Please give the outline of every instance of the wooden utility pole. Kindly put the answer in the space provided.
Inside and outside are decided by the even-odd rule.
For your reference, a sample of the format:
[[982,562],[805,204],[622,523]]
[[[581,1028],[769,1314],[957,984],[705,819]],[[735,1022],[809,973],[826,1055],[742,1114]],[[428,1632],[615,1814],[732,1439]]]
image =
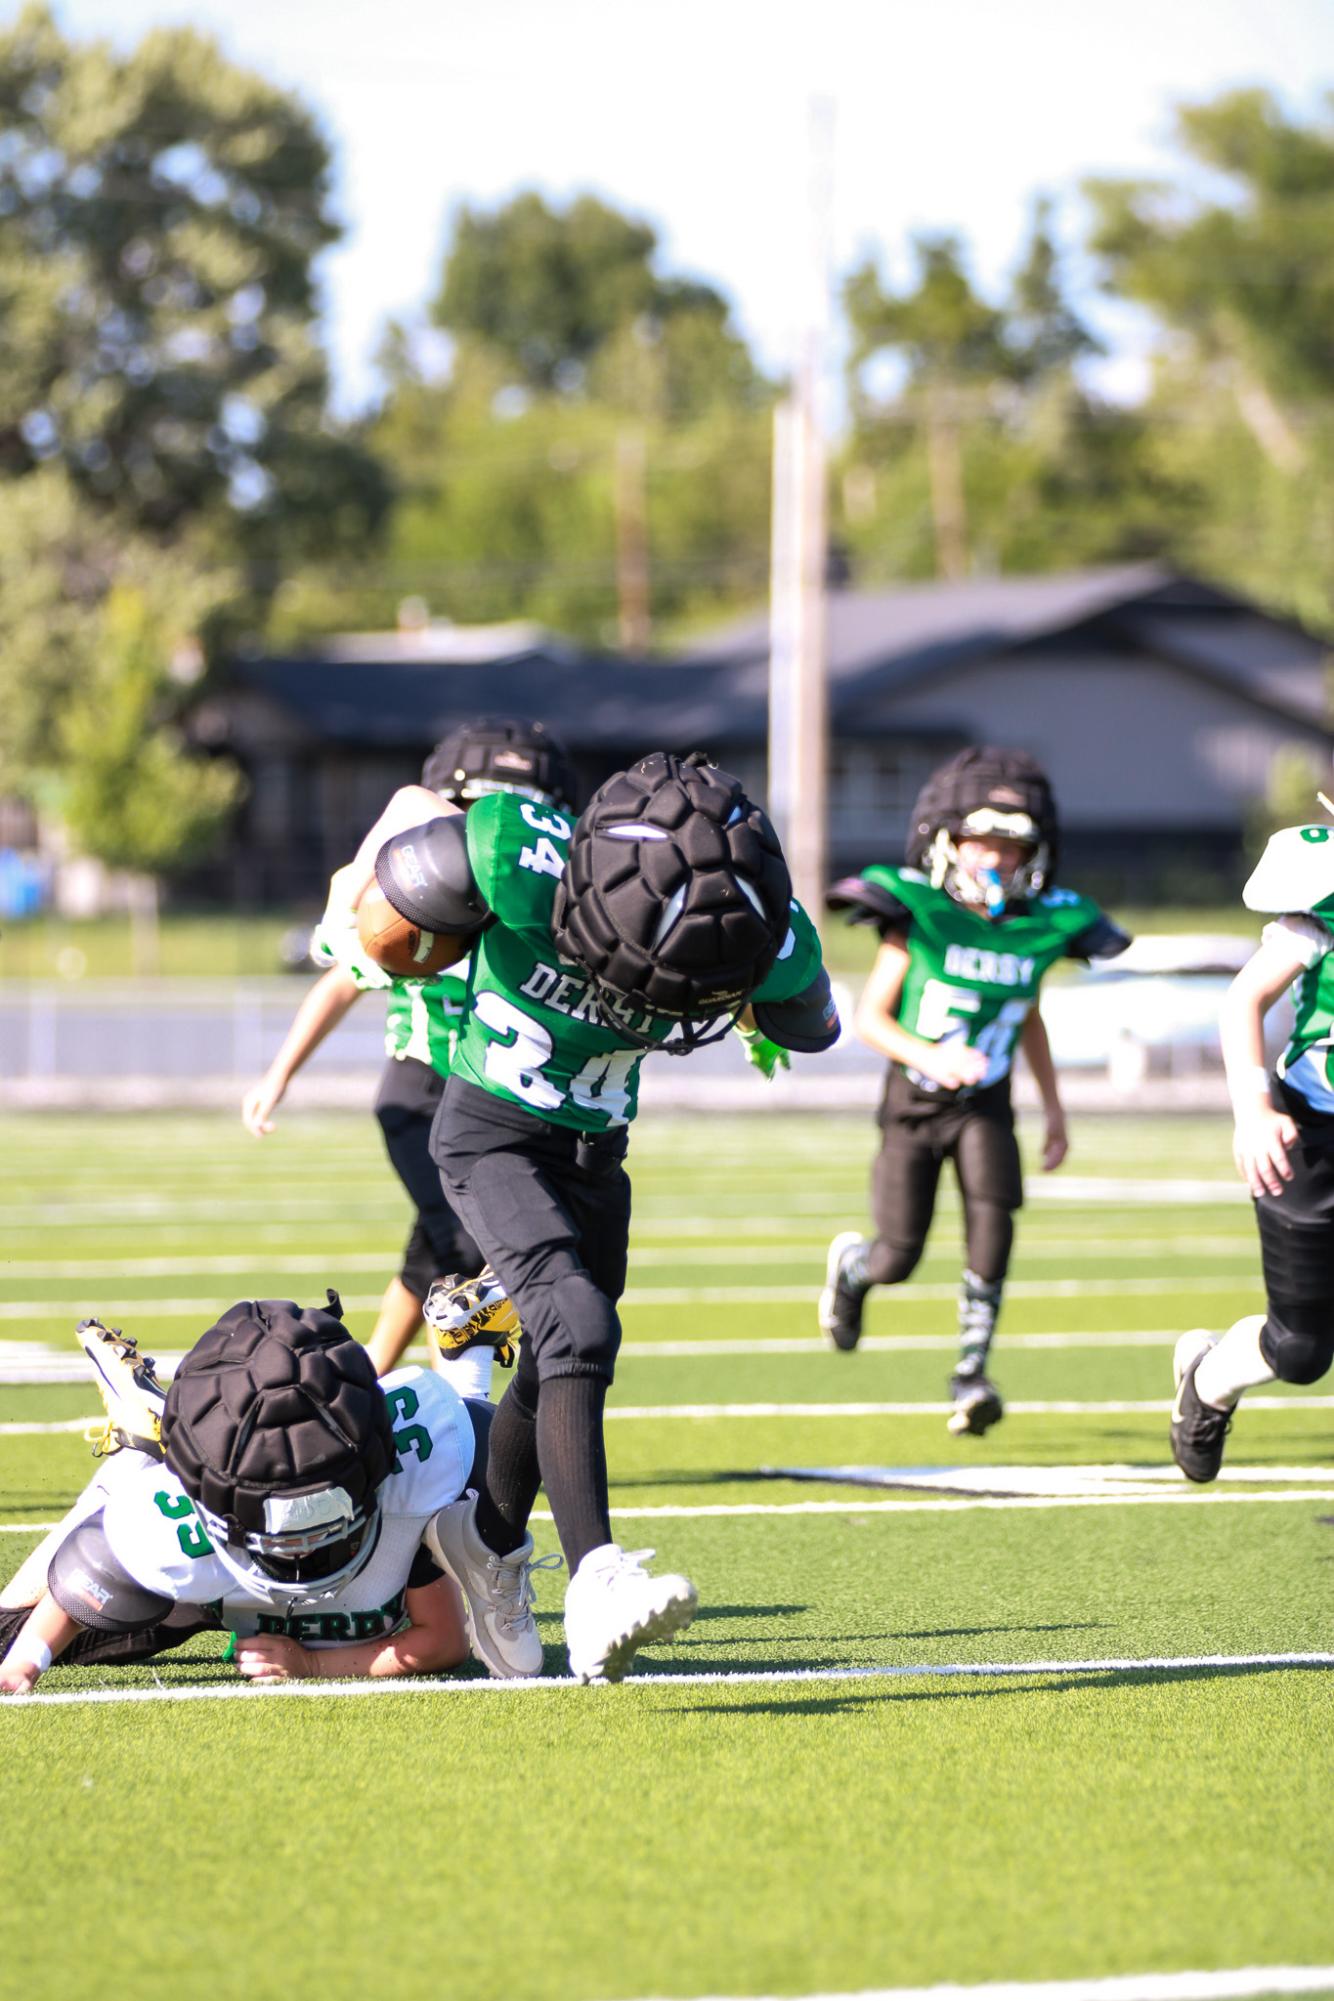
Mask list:
[[793,393],[775,410],[771,553],[769,725],[769,805],[784,844],[797,897],[814,916],[821,911],[827,879],[827,778],[828,750],[826,605],[827,493],[823,382],[828,311],[829,176],[832,130],[829,103],[813,101],[810,112],[810,228],[804,323]]

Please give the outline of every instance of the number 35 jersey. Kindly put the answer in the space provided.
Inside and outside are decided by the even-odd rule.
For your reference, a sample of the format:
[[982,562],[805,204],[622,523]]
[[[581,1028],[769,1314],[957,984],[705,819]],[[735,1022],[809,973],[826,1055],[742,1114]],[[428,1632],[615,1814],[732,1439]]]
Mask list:
[[[900,1025],[927,1042],[962,1040],[987,1054],[989,1067],[977,1090],[993,1086],[1009,1075],[1016,1043],[1048,968],[1065,956],[1083,959],[1112,955],[1129,941],[1089,899],[1058,887],[1039,895],[996,921],[965,907],[915,869],[876,866],[837,884],[829,899],[831,907],[851,910],[855,920],[875,922],[883,934],[904,937],[909,956],[898,1012]],[[908,1066],[903,1066],[914,1084],[926,1092],[940,1092],[940,1085]]]
[[386,1636],[403,1623],[406,1590],[438,1573],[422,1551],[423,1533],[434,1516],[462,1493],[473,1463],[474,1435],[466,1409],[451,1385],[428,1370],[408,1367],[386,1377],[380,1382],[390,1408],[397,1451],[395,1467],[379,1490],[380,1516],[375,1550],[365,1567],[335,1595],[308,1602],[272,1601],[250,1588],[222,1563],[180,1482],[165,1466],[136,1454],[119,1477],[112,1476],[122,1454],[109,1464],[105,1476],[104,1532],[113,1553],[127,1573],[146,1588],[181,1603],[218,1606],[223,1624],[243,1637],[262,1632],[287,1634],[310,1646],[329,1645]]
[[[506,794],[493,794],[471,805],[465,826],[473,877],[494,918],[474,946],[468,1001],[452,1073],[553,1123],[591,1133],[626,1125],[636,1113],[639,1067],[646,1051],[617,1029],[619,1024],[658,1043],[668,1040],[674,1020],[627,1005],[607,1009],[584,972],[558,955],[550,930],[554,895],[565,866],[574,823],[549,807]],[[753,998],[780,1002],[804,991],[817,978],[822,963],[818,938],[807,915],[793,903],[791,925],[779,957]]]

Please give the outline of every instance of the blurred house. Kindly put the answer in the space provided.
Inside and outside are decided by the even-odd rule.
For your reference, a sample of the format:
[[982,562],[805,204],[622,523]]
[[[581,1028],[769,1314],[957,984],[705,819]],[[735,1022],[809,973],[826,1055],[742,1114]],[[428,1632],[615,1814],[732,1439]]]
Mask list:
[[[1300,625],[1213,585],[1146,564],[1073,574],[830,593],[831,871],[897,855],[917,785],[935,762],[970,741],[1022,744],[1049,766],[1063,812],[1069,873],[1161,887],[1217,874],[1224,890],[1239,863],[1247,809],[1262,798],[1275,756],[1293,748],[1309,758],[1315,783],[1334,749],[1324,644]],[[425,751],[453,722],[484,713],[540,716],[567,739],[588,785],[650,747],[707,748],[764,795],[769,624],[763,615],[734,624],[670,660],[646,662],[587,652],[537,628],[428,626],[407,632],[343,637],[302,658],[236,660],[227,686],[199,706],[196,740],[226,750],[248,770],[252,789],[228,864],[227,893],[262,902],[317,895],[396,784],[416,775]]]

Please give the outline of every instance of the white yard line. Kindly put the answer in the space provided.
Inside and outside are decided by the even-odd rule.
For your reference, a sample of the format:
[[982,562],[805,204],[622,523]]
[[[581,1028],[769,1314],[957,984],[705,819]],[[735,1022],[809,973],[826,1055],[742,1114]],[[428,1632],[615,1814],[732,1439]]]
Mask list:
[[992,1982],[967,1986],[950,1983],[927,1987],[862,1990],[855,1993],[828,1994],[788,1997],[788,2001],[1250,2001],[1262,1997],[1318,1993],[1334,1987],[1334,1967],[1273,1966],[1034,1982]]
[[[1270,1654],[1028,1661],[1017,1663],[950,1663],[728,1672],[640,1673],[627,1685],[665,1690],[680,1687],[744,1687],[888,1679],[975,1678],[1082,1675],[1133,1675],[1156,1671],[1181,1672],[1216,1668],[1326,1671],[1334,1667],[1334,1653],[1276,1653]],[[567,1678],[542,1676],[525,1680],[471,1679],[453,1682],[394,1679],[319,1682],[301,1681],[252,1687],[238,1681],[205,1686],[39,1691],[2,1705],[13,1714],[40,1707],[285,1698],[370,1698],[395,1694],[436,1695],[513,1694],[574,1690],[580,1685]]]
[[[612,1506],[611,1513],[615,1520],[636,1521],[888,1514],[900,1515],[978,1511],[1046,1511],[1068,1508],[1153,1506],[1213,1507],[1235,1505],[1334,1502],[1334,1488],[1307,1487],[1274,1493],[1205,1491],[1189,1488],[1149,1493],[1124,1493],[1112,1490],[1087,1494],[954,1497],[925,1499],[880,1500],[855,1498],[784,1503],[727,1503]],[[45,1534],[58,1525],[54,1521],[0,1524],[0,1534]],[[534,1510],[530,1520],[552,1522],[550,1511]]]
[[[232,1254],[89,1258],[77,1260],[6,1259],[0,1262],[0,1275],[7,1282],[30,1278],[93,1280],[108,1278],[252,1275],[261,1260],[251,1251]],[[1025,1258],[1030,1264],[1075,1256],[1142,1259],[1171,1255],[1258,1257],[1251,1230],[1241,1227],[1235,1236],[1125,1237],[1060,1236],[1026,1243]],[[745,1264],[757,1253],[749,1229],[732,1229],[733,1243],[692,1246],[686,1253],[674,1242],[658,1247],[643,1240],[655,1234],[651,1227],[636,1232],[638,1240],[629,1253],[632,1267],[678,1266],[683,1256],[700,1265]],[[381,1271],[394,1260],[392,1251],[283,1254],[280,1268],[285,1272],[324,1275],[335,1262],[340,1271]],[[761,1244],[760,1253],[768,1263],[798,1264],[813,1260],[822,1267],[828,1246],[827,1237],[798,1241],[785,1234],[781,1245]]]
[[[1160,1276],[1127,1278],[1115,1273],[1062,1280],[1014,1280],[1006,1284],[1006,1299],[1103,1297],[1110,1292],[1126,1296],[1154,1295],[1188,1286],[1193,1293],[1230,1293],[1258,1289],[1258,1277],[1250,1284],[1247,1275],[1184,1271],[1177,1267],[1169,1280]],[[815,1305],[821,1287],[815,1283],[795,1285],[758,1285],[630,1286],[620,1302],[624,1307],[783,1304]],[[219,1294],[204,1296],[97,1301],[97,1310],[105,1316],[151,1318],[217,1315]],[[0,1321],[79,1317],[88,1311],[89,1293],[77,1299],[13,1300],[0,1302]],[[905,1303],[956,1300],[959,1281],[914,1284],[903,1296]],[[379,1295],[347,1295],[343,1303],[349,1310],[372,1311],[380,1305]],[[337,1259],[323,1262],[320,1270],[337,1278]]]
[[[778,1402],[607,1406],[605,1416],[608,1421],[775,1419],[802,1419],[937,1416],[948,1415],[953,1407],[948,1401],[905,1401],[804,1403]],[[1143,1400],[1011,1400],[1005,1407],[1013,1415],[1089,1415],[1162,1414],[1169,1411],[1172,1403],[1166,1398]],[[0,1422],[0,1436],[36,1436],[78,1432],[105,1421],[95,1413],[79,1418],[46,1422]],[[1317,1411],[1334,1409],[1334,1395],[1282,1397],[1249,1396],[1245,1404],[1246,1411]]]

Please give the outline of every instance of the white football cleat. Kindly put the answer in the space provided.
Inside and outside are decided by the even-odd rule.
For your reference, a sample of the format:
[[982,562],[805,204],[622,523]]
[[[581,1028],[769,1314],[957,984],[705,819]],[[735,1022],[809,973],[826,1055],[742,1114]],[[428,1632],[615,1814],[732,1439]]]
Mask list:
[[643,1567],[643,1560],[655,1554],[651,1549],[628,1553],[612,1542],[587,1553],[566,1589],[565,1628],[571,1675],[580,1682],[618,1682],[625,1676],[639,1647],[663,1641],[689,1625],[697,1610],[698,1594],[690,1580],[679,1575],[654,1576]]
[[534,1597],[530,1576],[534,1568],[558,1567],[560,1557],[548,1557],[534,1563],[531,1534],[513,1553],[498,1557],[480,1538],[475,1523],[477,1496],[471,1492],[440,1511],[434,1521],[436,1551],[464,1595],[470,1644],[475,1658],[496,1678],[531,1678],[542,1673],[543,1649],[533,1613]]
[[161,1415],[167,1392],[165,1386],[156,1375],[154,1358],[141,1354],[134,1338],[91,1317],[78,1323],[75,1336],[91,1364],[107,1417],[106,1424],[87,1433],[95,1457],[108,1455],[126,1447],[162,1460]]

